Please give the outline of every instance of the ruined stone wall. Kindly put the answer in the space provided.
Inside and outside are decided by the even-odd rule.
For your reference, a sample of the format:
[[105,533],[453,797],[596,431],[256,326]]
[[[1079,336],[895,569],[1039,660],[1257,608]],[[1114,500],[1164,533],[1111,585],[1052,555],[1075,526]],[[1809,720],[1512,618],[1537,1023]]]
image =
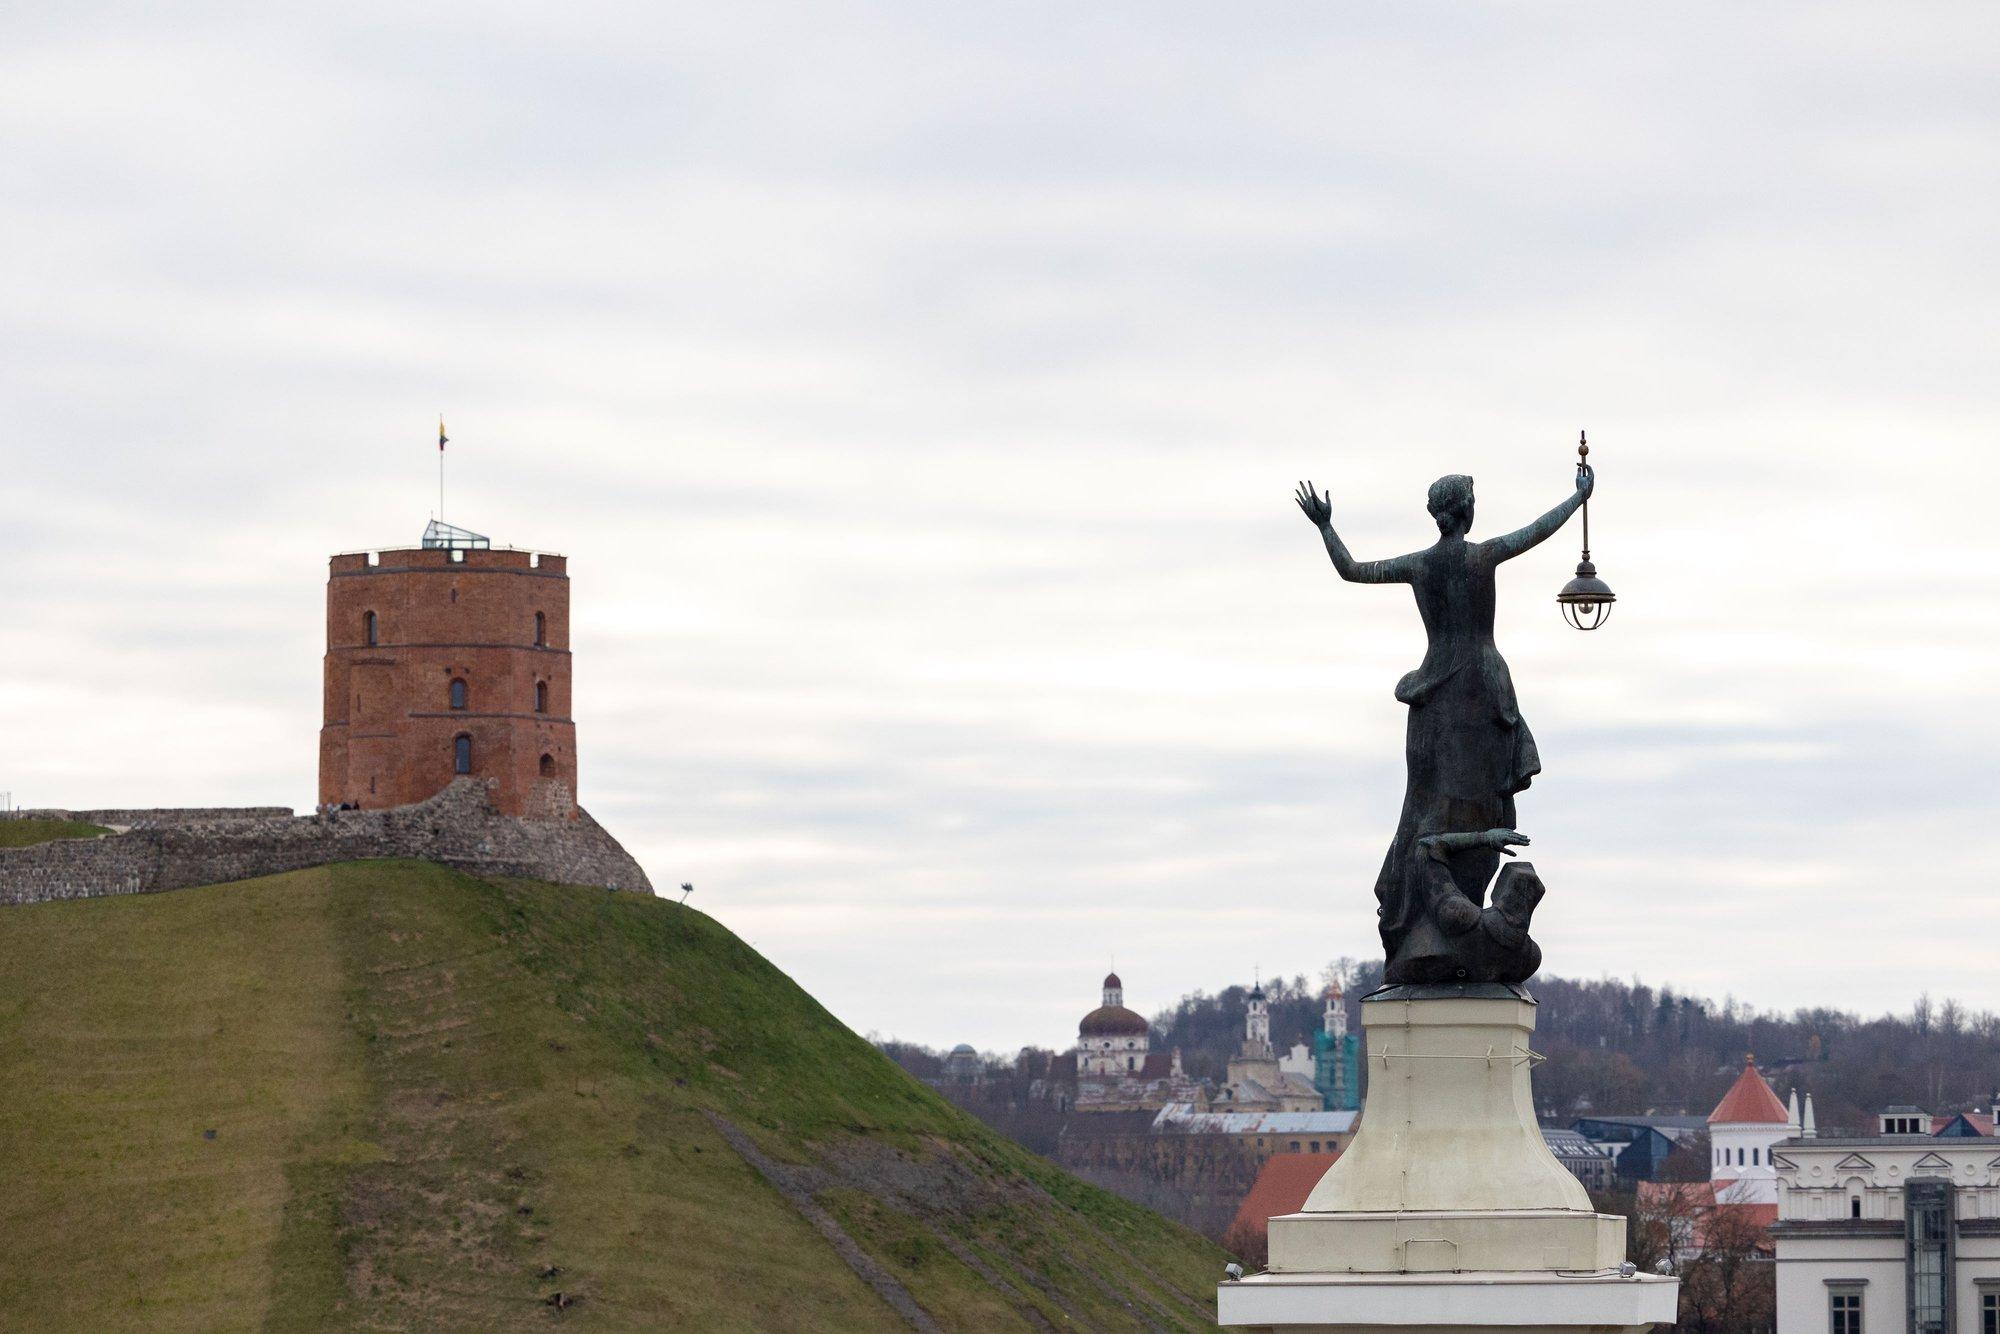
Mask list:
[[165,825],[188,824],[221,820],[272,819],[290,819],[294,813],[291,807],[272,806],[268,807],[221,807],[73,810],[51,808],[41,809],[24,809],[0,813],[0,818],[73,821],[115,828],[147,828]]
[[635,860],[585,812],[572,819],[519,819],[499,814],[483,781],[460,778],[430,800],[394,809],[305,816],[242,813],[283,808],[237,808],[206,818],[112,820],[107,815],[160,816],[162,812],[62,812],[98,824],[132,825],[130,832],[91,839],[60,840],[17,849],[0,849],[0,905],[162,891],[246,879],[345,861],[388,858],[429,860],[480,875],[504,875],[650,894],[651,884]]

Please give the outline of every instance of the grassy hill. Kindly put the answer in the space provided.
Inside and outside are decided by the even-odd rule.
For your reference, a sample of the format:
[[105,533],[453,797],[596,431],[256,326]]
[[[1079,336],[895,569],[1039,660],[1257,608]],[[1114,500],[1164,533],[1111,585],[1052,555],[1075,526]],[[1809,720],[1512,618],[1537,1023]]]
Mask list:
[[23,847],[55,840],[97,837],[109,833],[108,829],[91,824],[67,820],[0,818],[0,849]]
[[1178,1329],[1210,1326],[1222,1254],[1196,1235],[1080,1183],[991,1133],[908,1077],[713,919],[666,901],[525,882],[488,882],[423,863],[368,861],[176,893],[0,909],[0,1311],[9,1330],[352,1329]]

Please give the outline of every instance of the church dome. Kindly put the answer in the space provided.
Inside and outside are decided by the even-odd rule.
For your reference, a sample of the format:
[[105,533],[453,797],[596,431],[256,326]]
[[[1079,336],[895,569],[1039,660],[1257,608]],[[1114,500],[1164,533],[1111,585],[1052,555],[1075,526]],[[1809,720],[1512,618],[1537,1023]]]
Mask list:
[[1103,989],[1122,989],[1122,982],[1116,972],[1108,973],[1102,984]]
[[1135,1012],[1122,1006],[1103,1006],[1087,1014],[1080,1023],[1078,1031],[1080,1037],[1143,1036],[1149,1034],[1149,1026],[1146,1020]]

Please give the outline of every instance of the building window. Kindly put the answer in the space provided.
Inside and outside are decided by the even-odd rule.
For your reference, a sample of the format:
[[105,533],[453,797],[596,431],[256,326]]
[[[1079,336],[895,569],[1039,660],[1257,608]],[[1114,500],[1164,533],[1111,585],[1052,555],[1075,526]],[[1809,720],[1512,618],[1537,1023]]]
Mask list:
[[1862,1311],[1862,1296],[1859,1292],[1843,1291],[1834,1291],[1829,1296],[1831,1334],[1863,1334]]
[[1760,1165],[1760,1157],[1761,1149],[1754,1146],[1751,1150],[1751,1166]]
[[548,710],[548,685],[546,681],[537,681],[535,688],[535,712],[545,714]]
[[546,646],[547,642],[546,633],[546,621],[545,614],[538,611],[534,617],[534,645],[538,647]]
[[370,647],[377,646],[379,642],[378,621],[377,614],[371,610],[364,613],[364,622],[365,644]]
[[1911,1334],[1943,1334],[1951,1327],[1950,1296],[1951,1282],[1952,1184],[1949,1180],[1914,1179],[1905,1186],[1906,1212],[1906,1266]]
[[1320,1152],[1320,1141],[1309,1141],[1309,1152],[1316,1154]]
[[540,758],[539,769],[542,778],[552,778],[556,776],[556,765],[553,756],[545,753]]
[[[1851,1196],[1850,1201],[1850,1218],[1857,1219],[1862,1218],[1862,1202],[1860,1196]],[[1995,1331],[1995,1334],[2000,1334],[2000,1331]]]
[[467,706],[467,683],[462,679],[453,679],[449,686],[449,707],[454,710],[464,710]]
[[472,740],[469,735],[461,734],[454,739],[454,770],[457,775],[468,775],[472,773]]
[[1987,1291],[1981,1294],[1981,1334],[2000,1334],[2000,1292]]
[[1736,1162],[1739,1167],[1745,1164],[1745,1153],[1741,1147],[1736,1150]]

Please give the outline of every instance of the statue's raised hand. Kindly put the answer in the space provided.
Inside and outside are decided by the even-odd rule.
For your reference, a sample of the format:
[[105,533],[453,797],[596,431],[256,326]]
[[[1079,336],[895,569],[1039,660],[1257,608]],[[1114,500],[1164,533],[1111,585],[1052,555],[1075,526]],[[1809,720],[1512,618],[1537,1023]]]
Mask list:
[[1526,836],[1512,829],[1491,829],[1477,835],[1479,842],[1485,846],[1499,851],[1508,856],[1513,856],[1513,846],[1527,846],[1531,840]]
[[1576,489],[1580,499],[1588,500],[1594,489],[1594,469],[1587,464],[1579,468],[1576,483]]
[[1295,501],[1307,518],[1319,527],[1324,528],[1330,524],[1331,510],[1328,498],[1316,492],[1312,484],[1307,481],[1299,484],[1295,497]]

